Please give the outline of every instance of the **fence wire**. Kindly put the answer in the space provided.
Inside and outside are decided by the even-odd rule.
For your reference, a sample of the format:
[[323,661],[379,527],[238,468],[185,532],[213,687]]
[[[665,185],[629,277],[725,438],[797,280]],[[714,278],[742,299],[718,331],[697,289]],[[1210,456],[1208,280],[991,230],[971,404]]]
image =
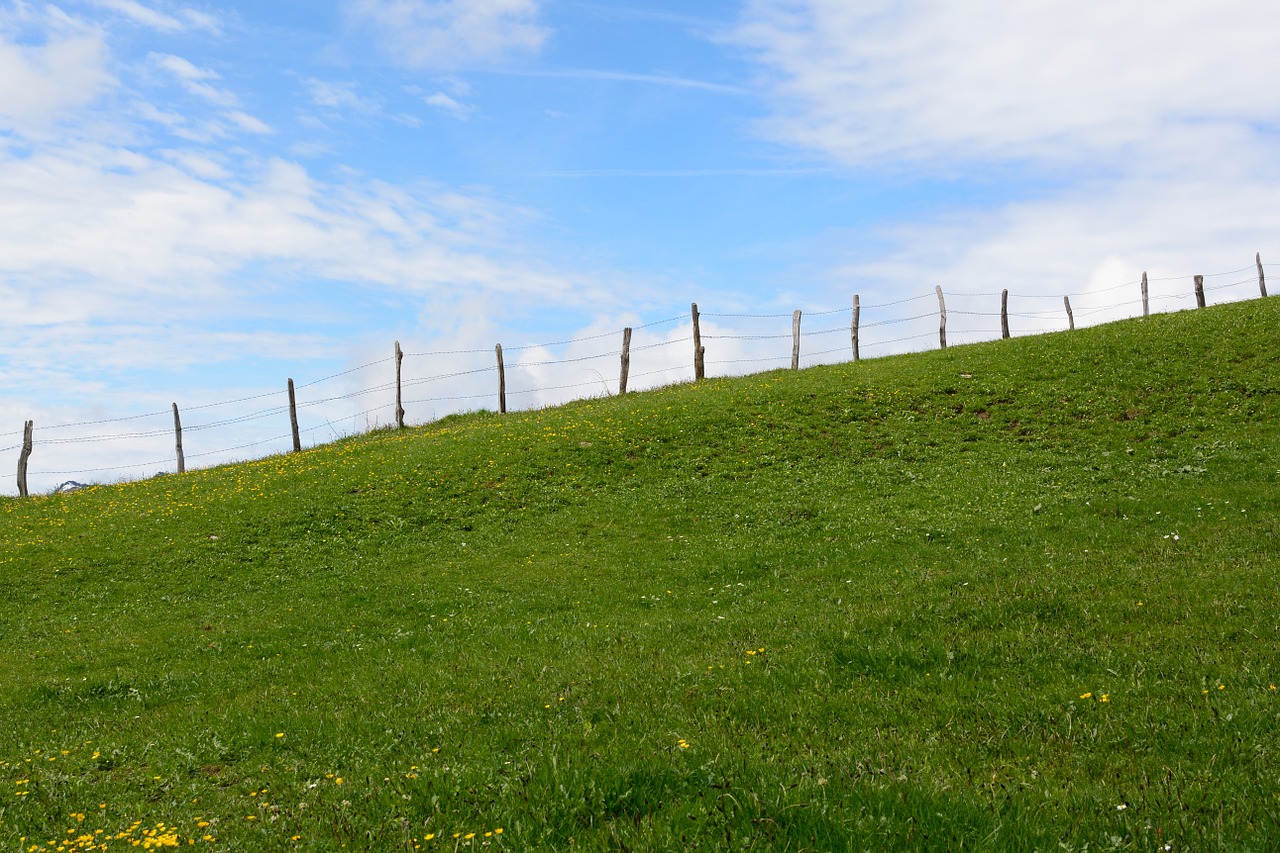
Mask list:
[[[1022,307],[1021,303],[1048,299],[1071,302],[1071,316],[1079,321],[1105,314],[1115,318],[1141,316],[1144,297],[1137,292],[1141,279],[1083,292],[1058,295],[1014,292],[946,294],[949,316],[978,319],[981,328],[948,328],[948,337],[973,341],[1000,337],[1003,331],[986,326],[988,317],[1025,322],[1016,330],[1018,335],[1063,331],[1068,325],[1067,307],[1038,309]],[[521,362],[519,353],[552,351],[620,337],[622,329],[560,340],[503,347],[503,353],[518,356],[502,366],[506,373],[533,381],[505,391],[508,398],[537,397],[562,403],[565,391],[589,397],[594,388],[608,395],[621,377],[608,366],[609,374],[587,365],[594,363],[620,365],[620,349]],[[723,313],[699,311],[698,318],[711,324],[701,341],[731,345],[732,357],[706,362],[727,375],[770,365],[789,366],[791,349],[768,355],[757,354],[752,346],[793,339],[792,313]],[[363,381],[357,389],[297,400],[296,410],[322,420],[297,429],[300,438],[328,430],[336,437],[342,434],[335,423],[364,419],[366,429],[386,411],[396,413],[393,399],[362,411],[337,413],[342,404],[377,395],[393,396],[398,383],[387,375],[396,358],[386,357],[294,385],[295,394],[377,369],[382,370],[381,381]],[[421,389],[429,393],[402,400],[403,407],[455,406],[498,402],[499,389],[459,394],[458,383],[498,372],[495,348],[483,347],[402,353],[406,364],[423,368],[435,361],[480,356],[493,360],[482,366],[401,378],[398,390]],[[116,442],[150,446],[175,437],[172,424],[114,431],[110,427],[172,417],[172,409],[38,426],[32,448],[60,448]],[[899,351],[938,336],[938,329],[880,338],[878,332],[939,317],[938,310],[879,314],[936,298],[936,292],[928,291],[891,301],[859,305],[858,352]],[[692,315],[683,313],[633,326],[632,331],[670,329],[665,339],[630,346],[630,356],[657,358],[666,365],[629,373],[629,380],[660,379],[673,383],[692,380]],[[282,420],[290,413],[284,388],[183,407],[182,413],[206,412],[268,400],[273,404],[182,426],[184,434],[208,435],[271,419]],[[805,353],[803,341],[853,333],[853,305],[801,312],[800,364],[809,365],[853,358],[852,343]],[[143,462],[119,462],[110,466],[29,472],[32,477],[80,476],[145,470],[174,463],[174,456]],[[1256,266],[1203,275],[1203,293],[1217,293],[1260,284]],[[279,446],[292,439],[292,431],[264,439],[242,441],[214,450],[183,452],[186,460],[221,458],[269,445]],[[1179,292],[1147,296],[1147,307],[1194,305],[1197,295],[1188,288]],[[556,382],[550,374],[566,368],[587,369],[595,376],[588,380]],[[805,318],[849,316],[849,324],[804,330]],[[0,433],[0,441],[20,439],[0,449],[1,454],[21,449],[22,430]],[[767,331],[727,327],[742,322],[771,324]],[[1146,278],[1149,283],[1178,281],[1191,284],[1193,276]],[[691,347],[687,357],[663,352],[680,346]],[[1110,298],[1121,291],[1130,291],[1126,298]]]

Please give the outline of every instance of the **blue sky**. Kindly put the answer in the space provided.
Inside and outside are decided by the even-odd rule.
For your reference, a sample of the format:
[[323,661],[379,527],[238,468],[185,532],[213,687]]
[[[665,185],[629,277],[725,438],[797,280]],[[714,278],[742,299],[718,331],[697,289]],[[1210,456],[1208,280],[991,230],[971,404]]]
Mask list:
[[1262,0],[1140,2],[803,0],[614,3],[559,0],[352,0],[256,3],[166,0],[0,1],[0,447],[8,457],[26,418],[38,424],[31,487],[150,475],[170,453],[163,412],[175,401],[186,411],[193,466],[282,450],[278,403],[286,376],[311,385],[303,418],[308,443],[389,422],[390,344],[404,343],[413,423],[495,404],[488,374],[432,379],[491,366],[494,343],[506,346],[519,408],[606,392],[616,383],[621,328],[664,321],[637,331],[634,388],[686,378],[689,302],[705,311],[713,372],[737,373],[787,364],[791,310],[808,312],[807,362],[841,360],[853,293],[887,326],[865,330],[872,355],[931,346],[934,304],[896,302],[946,289],[953,340],[991,338],[1000,290],[1010,289],[1016,334],[1066,327],[1060,297],[1070,294],[1081,325],[1138,313],[1136,280],[1148,270],[1158,311],[1187,307],[1192,273],[1211,273],[1211,302],[1257,294],[1249,266],[1280,257],[1279,8]]

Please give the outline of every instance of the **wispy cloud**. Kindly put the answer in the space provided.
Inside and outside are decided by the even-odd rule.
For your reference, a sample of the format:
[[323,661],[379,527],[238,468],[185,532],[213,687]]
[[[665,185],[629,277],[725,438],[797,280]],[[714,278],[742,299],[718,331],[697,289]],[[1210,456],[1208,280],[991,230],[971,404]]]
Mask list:
[[91,0],[93,5],[119,14],[135,24],[170,33],[196,29],[219,32],[220,24],[214,16],[193,9],[183,8],[172,14],[165,13],[135,0]]
[[327,110],[354,112],[361,115],[375,115],[381,112],[382,106],[377,100],[359,92],[359,84],[351,81],[337,81],[308,78],[305,82],[312,103]]
[[233,93],[228,90],[212,85],[209,81],[220,79],[220,75],[213,71],[198,67],[184,58],[169,54],[159,53],[152,53],[149,58],[159,67],[170,73],[186,91],[214,105],[228,108],[238,106],[241,100]]
[[240,110],[232,110],[226,114],[227,119],[246,132],[263,135],[273,134],[273,129],[267,124],[259,119]]
[[549,31],[537,22],[539,9],[538,0],[344,0],[347,17],[359,27],[371,30],[383,48],[396,62],[413,69],[449,70],[476,64],[488,65],[502,62],[514,56],[532,54],[541,48]]
[[589,178],[600,177],[605,178],[622,177],[651,178],[758,177],[762,178],[777,177],[781,178],[827,174],[835,174],[837,170],[831,167],[793,168],[740,168],[634,169],[623,168],[609,169],[579,169],[549,170],[532,173],[536,177]]
[[505,70],[498,73],[524,77],[581,80],[591,80],[698,90],[721,94],[739,96],[748,96],[756,94],[753,90],[739,86],[658,73],[638,73],[608,70],[579,68],[580,69],[535,69]]
[[444,92],[437,92],[423,98],[426,104],[450,114],[457,118],[465,119],[474,111],[473,107],[460,102]]

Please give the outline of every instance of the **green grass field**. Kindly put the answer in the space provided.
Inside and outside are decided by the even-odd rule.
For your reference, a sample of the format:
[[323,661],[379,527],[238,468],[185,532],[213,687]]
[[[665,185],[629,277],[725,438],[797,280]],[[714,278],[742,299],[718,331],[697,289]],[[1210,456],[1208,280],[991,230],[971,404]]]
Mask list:
[[1280,846],[1280,494],[1280,300],[1261,300],[1075,331],[850,364],[707,382],[527,413],[452,417],[424,428],[370,434],[293,455],[60,496],[0,502],[0,851],[110,850],[178,845],[199,850],[955,850],[1273,850]]

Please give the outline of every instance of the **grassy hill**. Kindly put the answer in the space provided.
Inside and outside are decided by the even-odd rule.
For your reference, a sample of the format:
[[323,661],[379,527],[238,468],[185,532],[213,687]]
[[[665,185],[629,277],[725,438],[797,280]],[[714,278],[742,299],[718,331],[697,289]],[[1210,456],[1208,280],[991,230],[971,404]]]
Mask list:
[[1249,302],[1052,335],[588,401],[540,412],[452,417],[427,427],[368,435],[293,455],[66,495],[0,504],[0,850],[113,849],[174,843],[208,850],[402,850],[1273,849],[1280,834],[1280,495],[1280,300]]

